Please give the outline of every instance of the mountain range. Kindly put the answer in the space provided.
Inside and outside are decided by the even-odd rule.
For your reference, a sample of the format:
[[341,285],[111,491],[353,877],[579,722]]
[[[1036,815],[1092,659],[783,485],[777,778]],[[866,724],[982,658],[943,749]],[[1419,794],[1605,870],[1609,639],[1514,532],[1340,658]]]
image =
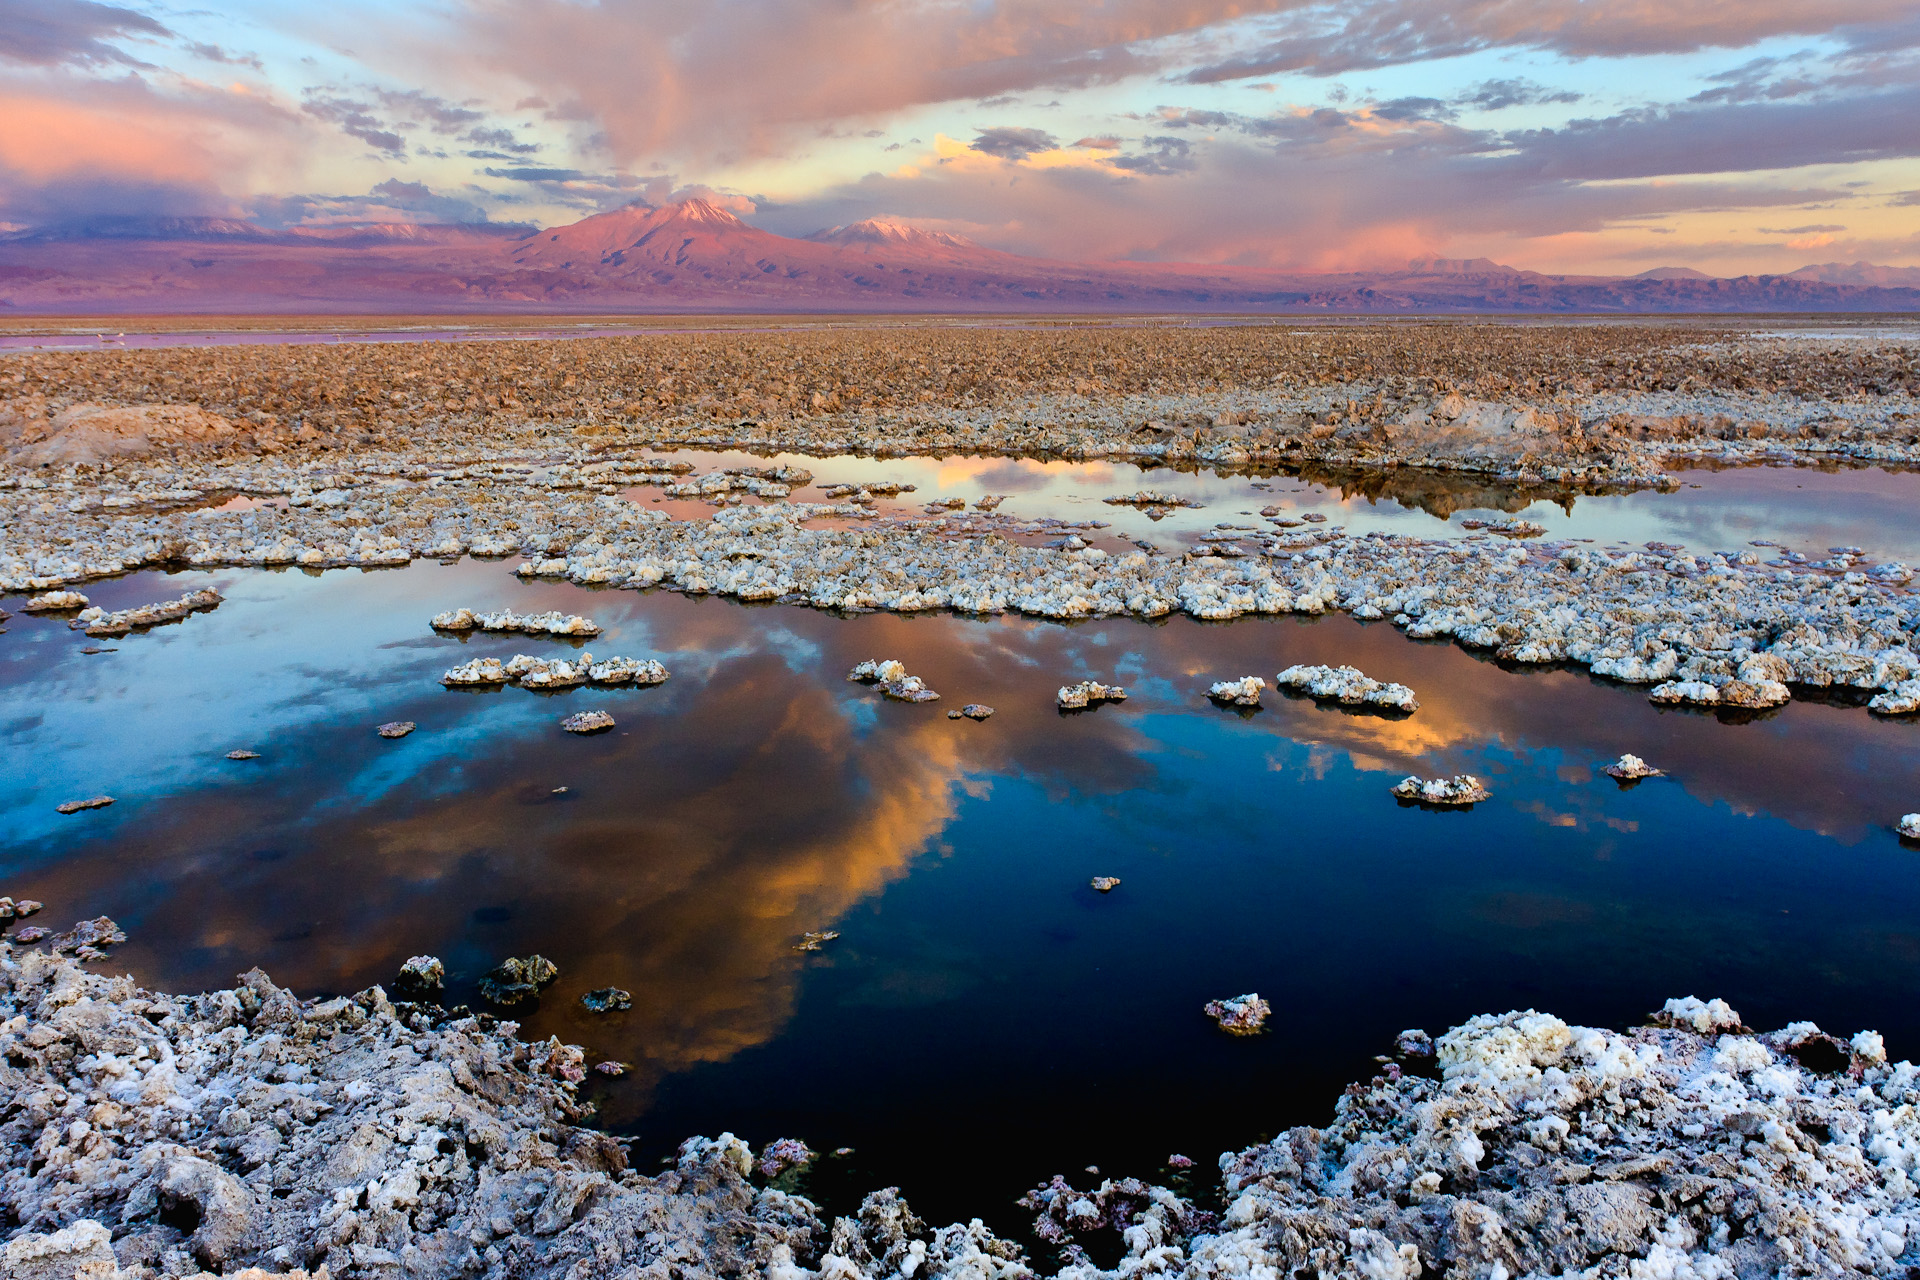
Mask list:
[[963,237],[878,218],[792,238],[755,227],[715,204],[697,199],[658,207],[636,204],[553,229],[497,224],[386,224],[274,230],[244,220],[206,218],[100,219],[0,236],[0,309],[19,313],[825,311],[1392,313],[1900,312],[1920,310],[1920,268],[1827,263],[1780,275],[1715,278],[1687,267],[1665,267],[1628,277],[1549,275],[1478,259],[1419,259],[1398,270],[1334,273],[1163,263],[1080,263],[1027,257],[981,246]]

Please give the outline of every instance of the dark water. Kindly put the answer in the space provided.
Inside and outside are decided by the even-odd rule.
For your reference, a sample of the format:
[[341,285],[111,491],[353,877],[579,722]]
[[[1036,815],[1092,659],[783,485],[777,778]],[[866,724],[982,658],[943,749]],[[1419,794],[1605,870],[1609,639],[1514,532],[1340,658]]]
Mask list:
[[[1671,995],[1725,996],[1754,1024],[1881,1029],[1896,1056],[1920,1054],[1920,850],[1901,845],[1891,823],[1920,806],[1920,726],[1804,701],[1744,725],[1652,706],[1639,691],[1565,671],[1511,672],[1459,650],[1343,618],[1083,623],[861,615],[516,582],[500,565],[467,564],[372,572],[139,575],[87,588],[110,608],[216,583],[230,597],[216,612],[120,640],[88,641],[56,620],[16,615],[0,643],[0,891],[46,900],[48,924],[107,912],[132,935],[108,967],[175,990],[225,983],[256,963],[306,995],[359,990],[423,951],[447,961],[456,1000],[500,957],[541,952],[562,971],[524,1026],[634,1064],[633,1075],[592,1086],[611,1125],[637,1136],[645,1164],[692,1132],[791,1137],[855,1151],[814,1176],[818,1195],[898,1183],[925,1216],[1020,1224],[1011,1199],[1055,1171],[1151,1174],[1175,1150],[1202,1160],[1295,1123],[1318,1122],[1398,1030],[1531,1005],[1588,1023],[1632,1024]],[[480,653],[564,653],[554,639],[436,637],[425,620],[445,607],[503,605],[587,612],[608,629],[591,650],[664,660],[672,680],[644,691],[450,693],[435,682],[445,667]],[[1310,661],[1346,662],[1417,688],[1423,708],[1396,721],[1278,696],[1250,715],[1207,704],[1208,682]],[[1400,807],[1386,791],[1404,772],[1483,774],[1494,799],[1462,814]],[[843,674],[867,657],[898,657],[945,697],[925,706],[889,703]],[[1249,990],[1277,1009],[1270,1035],[1234,1041],[1202,1018],[1201,1003]],[[1081,675],[1120,680],[1134,692],[1126,704],[1063,717],[1052,691]],[[1628,750],[1674,774],[1624,791],[1596,770]],[[615,733],[579,739],[557,729],[564,713],[593,706],[616,715]],[[578,995],[609,983],[634,992],[631,1013],[588,1015]],[[792,950],[802,932],[832,927],[843,935],[817,956]],[[119,803],[65,818],[55,804],[105,791]],[[983,724],[944,718],[968,700],[1000,709]],[[413,736],[385,742],[373,725],[415,719]],[[1086,885],[1095,874],[1124,880],[1106,897]]]

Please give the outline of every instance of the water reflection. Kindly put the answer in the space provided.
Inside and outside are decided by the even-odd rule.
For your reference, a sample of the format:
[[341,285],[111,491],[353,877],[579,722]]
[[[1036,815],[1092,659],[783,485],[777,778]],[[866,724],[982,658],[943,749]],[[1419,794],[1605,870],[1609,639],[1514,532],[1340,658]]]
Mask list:
[[[111,913],[133,934],[114,966],[176,988],[222,983],[256,962],[306,992],[357,990],[421,951],[447,960],[457,999],[501,956],[541,951],[562,975],[523,1021],[636,1067],[599,1091],[607,1118],[660,1151],[688,1132],[732,1129],[856,1147],[869,1185],[902,1181],[928,1212],[979,1212],[970,1178],[1007,1191],[1085,1163],[1143,1174],[1174,1148],[1199,1156],[1313,1118],[1395,1030],[1529,1003],[1606,1022],[1631,1021],[1673,993],[1724,994],[1758,1023],[1809,1017],[1843,1030],[1874,1024],[1898,1053],[1920,1052],[1920,1024],[1905,997],[1920,974],[1920,870],[1886,825],[1920,799],[1920,742],[1911,726],[1799,701],[1769,719],[1735,726],[1649,706],[1643,694],[1566,670],[1519,672],[1346,617],[1059,624],[930,616],[834,617],[801,609],[516,582],[497,565],[423,565],[384,573],[142,575],[89,589],[108,608],[218,581],[228,603],[93,656],[56,620],[16,617],[0,651],[0,729],[12,767],[0,781],[5,891],[50,902],[50,920]],[[442,608],[506,606],[588,612],[607,628],[591,649],[665,661],[673,678],[654,689],[451,694],[434,678],[465,657],[555,649],[553,640],[433,636],[424,620]],[[1208,704],[1207,683],[1302,662],[1346,662],[1417,688],[1421,711],[1395,720],[1278,696],[1247,717]],[[1385,791],[1405,771],[1485,775],[1495,798],[1464,815],[1400,809]],[[1214,1036],[1196,1010],[1204,999],[1254,988],[1282,1011],[1274,1033],[1254,1043]],[[885,702],[843,674],[871,657],[898,657],[945,697],[924,707]],[[1083,674],[1128,685],[1128,703],[1062,717],[1052,690]],[[1596,768],[1629,750],[1674,775],[1622,791]],[[615,733],[579,740],[557,730],[562,714],[589,706],[615,714]],[[634,992],[631,1013],[589,1015],[577,997],[604,984]],[[61,818],[54,803],[103,790],[120,798],[111,809]],[[814,957],[792,950],[803,932],[831,926],[844,936]],[[396,717],[421,726],[398,743],[375,738],[372,725]],[[944,715],[966,700],[999,708],[982,725]],[[1093,874],[1123,878],[1111,896],[1087,888]]]

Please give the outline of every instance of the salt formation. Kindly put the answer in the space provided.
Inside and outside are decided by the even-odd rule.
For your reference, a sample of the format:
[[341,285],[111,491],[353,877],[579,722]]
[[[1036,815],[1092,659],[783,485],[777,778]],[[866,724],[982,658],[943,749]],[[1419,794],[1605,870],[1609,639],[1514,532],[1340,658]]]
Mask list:
[[651,685],[663,682],[669,677],[666,669],[658,661],[613,657],[597,662],[590,652],[583,652],[576,660],[544,659],[529,655],[516,655],[504,663],[493,657],[477,658],[447,671],[440,682],[450,687],[499,685],[511,682],[532,689],[558,689],[592,683],[606,685]]
[[1906,838],[1920,840],[1920,813],[1910,813],[1902,817],[1898,824],[1898,830],[1900,835]]
[[0,923],[29,917],[43,909],[44,904],[30,899],[21,899],[17,901],[9,896],[0,897]]
[[1885,715],[1905,715],[1920,711],[1920,679],[1908,679],[1869,699],[1868,706],[1870,710]]
[[1470,775],[1457,775],[1451,778],[1425,779],[1410,775],[1394,786],[1391,792],[1399,799],[1424,805],[1455,807],[1469,806],[1489,798],[1490,793],[1477,777]]
[[1352,666],[1294,665],[1276,674],[1276,685],[1297,689],[1316,698],[1336,700],[1346,705],[1364,705],[1409,712],[1416,710],[1419,705],[1413,691],[1408,686],[1374,680]]
[[440,682],[449,687],[465,687],[498,685],[508,683],[510,679],[501,661],[494,657],[480,657],[444,672]]
[[1090,879],[1090,886],[1095,890],[1101,893],[1107,893],[1121,884],[1121,879],[1117,877],[1097,876]]
[[522,615],[510,610],[477,613],[471,609],[462,608],[436,615],[429,624],[435,629],[453,631],[476,630],[581,637],[597,636],[601,629],[592,621],[578,615],[564,615],[556,611],[537,614]]
[[481,995],[491,1003],[510,1006],[535,997],[547,986],[557,979],[559,969],[550,960],[537,954],[523,958],[509,958],[481,977],[478,985]]
[[587,991],[581,998],[581,1002],[590,1012],[601,1013],[624,1011],[631,1008],[632,1000],[631,993],[616,987],[607,987]]
[[71,814],[87,810],[101,808],[111,805],[115,802],[113,797],[105,795],[97,795],[88,799],[64,802],[56,806],[58,812],[62,814]]
[[213,609],[224,599],[216,589],[208,588],[189,593],[178,599],[109,613],[98,607],[84,608],[68,625],[73,628],[83,628],[88,636],[118,636],[127,634],[137,627],[148,627],[182,619],[195,612]]
[[249,749],[242,748],[231,750],[225,754],[225,759],[236,761],[246,761],[260,758],[260,753]]
[[425,1000],[437,1002],[444,985],[445,971],[443,963],[436,957],[428,955],[411,957],[402,964],[395,979],[395,994],[404,1000],[414,1001]]
[[615,725],[615,720],[610,714],[603,711],[595,710],[574,713],[561,720],[561,728],[566,732],[583,735],[599,733],[612,729]]
[[395,721],[382,724],[376,727],[376,732],[381,738],[394,739],[402,738],[413,732],[417,726],[415,722],[405,721]]
[[825,944],[838,939],[840,935],[838,931],[829,930],[811,931],[804,934],[800,942],[794,945],[794,950],[804,952],[816,952],[822,950]]
[[57,611],[86,608],[89,604],[88,598],[81,593],[68,591],[52,591],[33,596],[23,606],[24,611],[31,613]]
[[[354,1275],[404,1272],[415,1280],[540,1280],[683,1269],[785,1280],[1014,1280],[1033,1273],[1018,1248],[975,1223],[929,1230],[891,1190],[830,1224],[807,1199],[764,1185],[792,1167],[800,1144],[768,1143],[759,1159],[737,1138],[689,1139],[673,1165],[651,1178],[629,1168],[623,1145],[579,1126],[587,1055],[556,1040],[521,1043],[511,1023],[390,1001],[382,990],[304,1001],[254,969],[233,990],[175,997],[10,943],[0,948],[0,1208],[10,1225],[4,1262],[15,1269],[80,1260],[171,1280],[252,1266]],[[1227,1277],[1589,1276],[1604,1280],[1901,1275],[1920,1262],[1920,1069],[1889,1061],[1880,1035],[1828,1036],[1807,1022],[1756,1035],[1723,1003],[1684,998],[1629,1033],[1575,1026],[1533,1010],[1475,1017],[1436,1039],[1406,1032],[1378,1074],[1345,1090],[1327,1128],[1299,1127],[1221,1159],[1225,1207],[1216,1217],[1167,1187],[1118,1178],[1081,1191],[1059,1178],[1027,1199],[1068,1280],[1222,1280]],[[1094,1245],[1118,1263],[1104,1270],[1088,1254]]]
[[1687,705],[1744,709],[1765,709],[1784,705],[1790,698],[1790,692],[1784,683],[1770,680],[1751,682],[1735,678],[1667,681],[1654,687],[1649,694],[1649,701],[1664,705]]
[[754,1167],[756,1172],[769,1181],[776,1179],[791,1170],[805,1167],[816,1158],[815,1154],[804,1142],[794,1139],[781,1138],[773,1140],[765,1145]]
[[926,686],[920,677],[909,675],[902,663],[896,660],[864,660],[855,666],[846,677],[849,681],[877,684],[886,696],[893,699],[916,703],[938,700],[940,695]]
[[1604,768],[1603,772],[1617,780],[1626,781],[1634,781],[1651,777],[1664,776],[1663,771],[1649,765],[1638,756],[1628,753],[1622,755],[1615,763]]
[[1125,701],[1127,694],[1124,687],[1104,684],[1091,680],[1084,680],[1072,685],[1060,687],[1056,696],[1058,708],[1065,710],[1084,709],[1095,703],[1111,701]]
[[984,704],[970,703],[961,708],[947,711],[947,718],[952,719],[968,718],[977,721],[983,721],[994,714],[994,708]]
[[1261,702],[1261,694],[1265,687],[1264,679],[1257,676],[1247,676],[1236,680],[1213,683],[1208,692],[1208,696],[1217,702],[1233,705],[1258,707]]
[[1203,1008],[1203,1012],[1215,1021],[1220,1028],[1230,1034],[1242,1036],[1255,1034],[1262,1030],[1271,1014],[1271,1005],[1255,992],[1227,999],[1209,1001]]

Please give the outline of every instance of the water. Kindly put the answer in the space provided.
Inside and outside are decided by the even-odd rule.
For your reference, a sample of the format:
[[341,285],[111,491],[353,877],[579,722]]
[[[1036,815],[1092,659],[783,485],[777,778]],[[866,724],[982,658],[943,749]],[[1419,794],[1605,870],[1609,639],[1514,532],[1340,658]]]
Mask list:
[[[1468,474],[1407,470],[1359,475],[1182,469],[1109,461],[1086,462],[978,456],[886,458],[707,451],[645,452],[695,462],[697,473],[737,466],[788,464],[813,471],[814,484],[795,489],[792,501],[832,501],[820,491],[826,485],[891,481],[916,485],[913,492],[875,503],[884,515],[920,515],[930,500],[1006,495],[998,513],[1032,520],[1101,521],[1110,527],[1088,538],[1115,551],[1141,540],[1166,548],[1194,542],[1217,524],[1272,528],[1260,511],[1273,507],[1282,520],[1320,515],[1322,528],[1342,527],[1355,536],[1378,530],[1420,537],[1478,537],[1463,520],[1517,517],[1545,525],[1547,538],[1588,538],[1603,544],[1676,543],[1700,552],[1747,550],[1754,539],[1765,539],[1820,559],[1834,545],[1864,547],[1873,558],[1920,564],[1920,472],[1868,467],[1821,469],[1764,466],[1673,471],[1678,490],[1588,494],[1521,488]],[[1102,501],[1146,489],[1173,493],[1199,506],[1176,508],[1157,519],[1138,509]],[[631,489],[632,498],[683,519],[705,519],[713,509],[702,501],[665,499],[658,488]]]
[[[408,955],[439,954],[460,1002],[498,958],[542,952],[562,973],[523,1024],[633,1065],[630,1076],[591,1085],[608,1125],[635,1137],[643,1168],[688,1135],[731,1129],[759,1143],[785,1134],[854,1153],[823,1164],[808,1188],[841,1211],[858,1191],[898,1183],[923,1215],[1021,1226],[1012,1198],[1057,1171],[1155,1175],[1176,1150],[1202,1161],[1295,1123],[1318,1123],[1397,1031],[1527,1005],[1597,1024],[1632,1024],[1671,995],[1723,996],[1762,1027],[1807,1018],[1838,1032],[1877,1027],[1896,1056],[1920,1055],[1920,857],[1890,826],[1920,804],[1920,727],[1802,701],[1744,725],[1650,705],[1642,692],[1564,671],[1519,671],[1346,617],[1082,623],[875,614],[845,619],[802,609],[516,581],[496,563],[379,571],[140,574],[86,588],[109,609],[217,584],[229,597],[217,611],[125,639],[88,640],[56,619],[14,616],[0,645],[0,891],[46,900],[53,925],[106,912],[132,935],[110,966],[165,989],[204,989],[256,964],[306,995],[385,983]],[[436,677],[468,656],[577,649],[555,639],[435,636],[426,618],[458,605],[583,611],[607,628],[591,650],[664,660],[673,678],[651,690],[451,692]],[[1223,711],[1201,696],[1211,680],[1341,660],[1415,687],[1424,705],[1405,720],[1355,714],[1273,694],[1260,712]],[[1465,814],[1400,807],[1386,791],[1403,774],[1483,775],[1494,798]],[[843,674],[867,657],[898,657],[945,697],[922,707],[887,702]],[[1221,1036],[1198,1007],[1248,990],[1273,1001],[1273,1031],[1253,1041]],[[1073,716],[1054,710],[1053,689],[1085,675],[1127,684],[1128,702]],[[1623,790],[1596,769],[1630,750],[1674,775]],[[593,706],[615,714],[615,732],[583,740],[558,731],[561,715]],[[596,1017],[577,998],[603,984],[633,991],[632,1012]],[[54,804],[105,791],[112,808],[60,817]],[[968,700],[999,708],[985,724],[944,718]],[[792,950],[806,930],[842,933],[816,956]],[[371,732],[392,718],[420,723],[400,742]],[[1109,896],[1087,887],[1094,874],[1123,879]]]

